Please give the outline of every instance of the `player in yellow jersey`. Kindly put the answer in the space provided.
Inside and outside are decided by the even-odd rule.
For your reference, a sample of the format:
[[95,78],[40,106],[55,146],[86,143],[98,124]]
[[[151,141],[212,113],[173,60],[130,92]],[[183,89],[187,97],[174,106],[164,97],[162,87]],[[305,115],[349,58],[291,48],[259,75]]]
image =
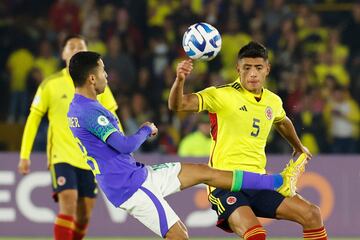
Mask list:
[[[233,83],[217,87],[210,87],[196,93],[184,94],[183,90],[186,77],[192,72],[192,60],[185,60],[178,64],[176,79],[171,89],[168,103],[171,110],[193,112],[208,111],[211,125],[212,144],[209,165],[215,168],[225,170],[233,170],[238,169],[266,174],[266,160],[265,151],[266,141],[272,126],[290,143],[294,150],[294,156],[301,153],[300,157],[305,156],[311,157],[311,153],[303,146],[296,133],[293,125],[283,109],[281,99],[275,94],[263,87],[270,70],[270,65],[268,61],[268,54],[266,48],[257,42],[251,42],[239,50],[237,65],[238,78]],[[212,207],[218,213],[218,222],[217,226],[228,232],[233,232],[239,236],[249,240],[261,240],[266,239],[266,232],[256,217],[261,217],[290,220],[298,223],[303,227],[304,239],[316,239],[325,240],[327,237],[319,207],[307,201],[298,194],[292,197],[283,197],[277,192],[264,190],[246,190],[236,193],[218,189],[211,189],[209,197]]]
[[[32,103],[23,134],[20,157],[19,167],[19,172],[23,174],[28,174],[30,167],[30,155],[39,124],[43,116],[47,113],[49,121],[47,149],[48,164],[51,174],[55,201],[59,202],[59,213],[55,221],[54,230],[54,239],[68,240],[82,239],[86,233],[87,227],[95,201],[97,189],[93,174],[87,164],[83,159],[83,155],[69,128],[67,116],[69,105],[73,98],[75,93],[75,89],[74,84],[68,72],[68,68],[71,57],[78,52],[87,50],[86,40],[81,36],[77,35],[73,35],[66,38],[63,45],[62,58],[66,63],[66,68],[51,76],[44,80],[39,87]],[[114,113],[117,108],[117,104],[109,88],[106,88],[104,93],[98,96],[98,100],[107,109]]]

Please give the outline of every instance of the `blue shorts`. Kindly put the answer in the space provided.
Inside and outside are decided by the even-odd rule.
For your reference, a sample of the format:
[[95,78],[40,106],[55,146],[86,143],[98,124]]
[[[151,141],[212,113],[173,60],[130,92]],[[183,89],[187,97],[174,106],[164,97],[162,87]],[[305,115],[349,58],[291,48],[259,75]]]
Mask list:
[[78,191],[78,197],[84,197],[95,198],[97,194],[97,186],[94,175],[93,175],[92,171],[88,170],[81,169],[73,166],[67,163],[58,163],[51,166],[50,170],[52,177],[53,199],[57,202],[58,198],[57,194],[64,190],[70,189],[74,189]]
[[218,219],[217,226],[227,232],[232,232],[229,226],[228,221],[229,216],[238,208],[242,206],[249,206],[257,217],[272,218],[276,218],[276,211],[279,206],[284,199],[282,195],[275,191],[267,190],[245,190],[238,192],[231,192],[226,190],[220,189],[215,189],[209,196],[209,200],[212,206],[212,209],[216,211],[218,215]]

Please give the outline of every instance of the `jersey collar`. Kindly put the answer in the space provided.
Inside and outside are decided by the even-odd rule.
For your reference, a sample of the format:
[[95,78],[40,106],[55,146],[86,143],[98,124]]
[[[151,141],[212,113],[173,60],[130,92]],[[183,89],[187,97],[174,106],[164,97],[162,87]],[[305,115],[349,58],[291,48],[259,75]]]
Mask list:
[[[238,91],[241,91],[249,101],[257,103],[260,102],[263,97],[265,92],[263,87],[262,90],[260,94],[254,94],[249,91],[243,87],[239,78],[238,78],[234,81],[240,84],[241,88],[238,89]],[[256,98],[260,99],[258,102],[256,99]]]

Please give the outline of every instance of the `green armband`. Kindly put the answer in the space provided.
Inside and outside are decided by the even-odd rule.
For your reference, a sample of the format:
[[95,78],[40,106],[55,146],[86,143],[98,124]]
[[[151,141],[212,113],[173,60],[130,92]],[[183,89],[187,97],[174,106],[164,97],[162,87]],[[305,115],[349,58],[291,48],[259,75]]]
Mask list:
[[241,190],[243,179],[243,171],[239,170],[234,170],[233,173],[233,179],[231,189],[232,192],[237,192]]

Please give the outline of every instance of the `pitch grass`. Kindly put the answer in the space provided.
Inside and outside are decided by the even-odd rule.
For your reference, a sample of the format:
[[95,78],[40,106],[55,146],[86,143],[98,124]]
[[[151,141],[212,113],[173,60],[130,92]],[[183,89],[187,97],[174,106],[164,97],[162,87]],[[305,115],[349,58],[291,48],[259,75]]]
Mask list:
[[[101,237],[94,238],[92,237],[88,237],[90,238],[86,238],[86,240],[154,240],[158,239],[160,240],[162,238],[154,238],[138,237],[140,238],[129,237],[123,238],[125,237],[117,237],[119,238],[111,237],[112,238],[105,237],[101,238]],[[15,237],[9,237],[5,238],[0,236],[0,240],[31,240],[50,240],[53,238],[46,238],[28,237],[21,237],[23,238]],[[236,239],[240,239],[238,238],[192,238],[190,239],[197,240],[221,240]],[[298,240],[303,238],[269,238],[269,240]],[[359,240],[359,237],[355,238],[330,238],[333,240]]]

